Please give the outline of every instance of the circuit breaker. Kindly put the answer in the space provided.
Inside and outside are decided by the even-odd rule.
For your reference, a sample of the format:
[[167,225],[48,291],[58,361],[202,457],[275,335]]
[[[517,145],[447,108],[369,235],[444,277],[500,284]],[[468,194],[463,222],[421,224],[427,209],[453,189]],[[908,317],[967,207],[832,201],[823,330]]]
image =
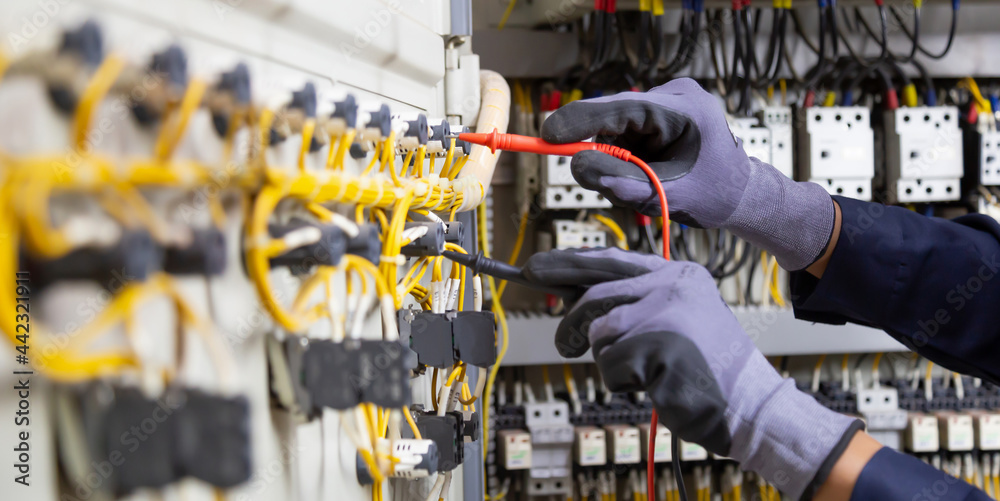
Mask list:
[[787,106],[769,106],[763,108],[758,114],[761,125],[770,131],[770,164],[791,179],[794,171],[793,144],[792,112],[791,108]]
[[812,107],[804,109],[804,123],[799,125],[799,150],[798,163],[801,170],[799,178],[821,184],[830,194],[871,201],[875,162],[873,133],[870,123],[870,110],[866,107]]
[[[890,202],[899,203],[929,202],[958,200],[960,195],[960,184],[964,169],[963,158],[963,140],[958,118],[958,109],[950,106],[905,107],[886,112],[885,121],[886,135],[885,148],[888,197]],[[984,162],[984,174],[987,169]]]
[[742,140],[743,148],[748,157],[755,157],[764,162],[770,164],[772,160],[771,130],[767,127],[761,126],[756,118],[731,119],[730,126],[732,131],[735,136]]
[[1000,130],[988,130],[980,135],[979,153],[980,183],[983,185],[995,186],[1000,184]]

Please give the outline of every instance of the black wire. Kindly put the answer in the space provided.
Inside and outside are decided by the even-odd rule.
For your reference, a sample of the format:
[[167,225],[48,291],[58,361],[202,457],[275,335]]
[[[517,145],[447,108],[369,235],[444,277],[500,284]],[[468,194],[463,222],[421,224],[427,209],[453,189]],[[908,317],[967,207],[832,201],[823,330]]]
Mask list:
[[[938,54],[932,54],[924,48],[918,44],[919,32],[919,24],[916,25],[914,31],[911,33],[902,20],[900,15],[895,7],[891,8],[892,13],[898,22],[905,35],[913,41],[915,49],[927,56],[933,59],[941,59],[947,55],[953,44],[957,29],[958,11],[957,5],[953,4],[952,14],[948,40],[942,52]],[[919,20],[919,8],[916,10],[917,20]]]
[[797,12],[793,8],[791,15],[795,31],[811,50],[814,53],[819,54],[820,50],[815,43],[812,42],[806,34],[804,30],[800,19]]
[[819,58],[816,67],[812,70],[812,75],[807,78],[805,86],[808,89],[814,89],[816,84],[822,77],[825,72],[827,63],[826,54],[826,45],[827,31],[825,9],[819,14],[819,30],[820,36],[819,41],[819,45],[817,53]]
[[675,479],[678,488],[680,500],[683,501],[688,501],[687,492],[684,484],[683,473],[681,466],[681,462],[680,443],[678,435],[672,432],[671,436],[672,462],[672,466]]

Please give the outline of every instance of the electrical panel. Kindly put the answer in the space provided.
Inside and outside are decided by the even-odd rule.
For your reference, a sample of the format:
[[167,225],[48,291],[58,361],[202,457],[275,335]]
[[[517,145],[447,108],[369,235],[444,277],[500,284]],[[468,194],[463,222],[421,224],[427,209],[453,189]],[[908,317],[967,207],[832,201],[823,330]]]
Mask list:
[[866,107],[834,107],[807,107],[798,130],[799,165],[801,179],[815,182],[825,188],[830,194],[871,201],[875,163],[874,138],[870,122],[870,110]]
[[885,120],[886,126],[886,163],[888,190],[890,201],[904,203],[958,200],[960,196],[960,182],[964,171],[962,131],[959,126],[959,113],[956,107],[937,106],[929,107],[900,108],[887,113]]

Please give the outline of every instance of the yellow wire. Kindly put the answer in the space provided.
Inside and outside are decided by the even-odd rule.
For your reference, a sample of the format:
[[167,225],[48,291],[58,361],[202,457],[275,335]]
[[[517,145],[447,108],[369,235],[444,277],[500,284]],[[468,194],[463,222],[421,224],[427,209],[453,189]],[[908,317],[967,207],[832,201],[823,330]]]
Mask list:
[[617,246],[622,249],[628,250],[627,238],[620,225],[612,219],[606,216],[599,214],[594,214],[593,218],[609,229],[615,237]]
[[[515,264],[522,249],[525,238],[527,225],[530,211],[526,209],[522,211],[522,213],[518,227],[518,231],[511,254],[507,262],[512,265]],[[497,293],[494,297],[496,302],[500,301],[506,288],[507,282],[503,280],[501,280],[499,286]]]
[[[492,307],[502,334],[502,339],[496,361],[490,369],[484,392],[482,409],[483,415],[483,437],[489,437],[489,416],[492,390],[500,366],[507,351],[509,338],[507,322],[504,310],[501,303],[497,298],[497,294],[495,282],[492,277],[487,276],[487,283],[493,297]],[[486,209],[485,200],[480,203],[477,212],[480,247],[486,257],[490,256],[486,231]],[[485,460],[488,451],[484,448],[483,455]]]
[[74,115],[72,126],[72,136],[74,148],[77,152],[83,152],[93,115],[97,107],[109,91],[121,72],[125,65],[125,61],[118,54],[109,54],[95,72],[87,86],[81,94]]
[[508,19],[517,1],[518,0],[509,0],[508,5],[498,25],[498,30],[502,30],[505,26]]
[[170,158],[184,134],[191,117],[200,106],[207,87],[206,83],[198,79],[192,79],[188,84],[180,106],[172,123],[164,122],[154,147],[154,155],[158,160],[163,161]]
[[310,148],[313,136],[316,126],[316,120],[313,118],[309,118],[303,123],[301,133],[301,144],[299,149],[298,160],[297,162],[299,171],[306,171],[306,161],[310,152]]

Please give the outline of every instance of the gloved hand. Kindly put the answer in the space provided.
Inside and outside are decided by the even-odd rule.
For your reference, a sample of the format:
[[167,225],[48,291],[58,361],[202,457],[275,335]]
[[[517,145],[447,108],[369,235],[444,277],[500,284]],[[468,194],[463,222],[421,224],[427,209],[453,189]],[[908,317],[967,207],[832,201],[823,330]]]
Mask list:
[[863,428],[861,421],[830,411],[796,388],[793,379],[782,379],[756,348],[721,297],[710,274],[701,266],[688,262],[669,262],[659,257],[611,249],[556,250],[531,256],[524,269],[526,278],[545,285],[574,285],[588,288],[559,325],[556,344],[563,356],[578,356],[586,351],[587,338],[593,347],[595,358],[608,389],[618,392],[647,391],[664,425],[684,440],[700,444],[713,453],[726,455],[740,462],[743,468],[759,473],[795,499],[808,497],[820,486],[856,431]]
[[[775,255],[781,267],[793,271],[806,268],[822,254],[829,240],[834,224],[834,204],[824,189],[813,183],[795,183],[769,165],[747,156],[730,130],[718,101],[691,79],[682,77],[644,93],[630,92],[570,103],[553,113],[542,125],[541,134],[544,140],[557,144],[592,138],[627,149],[648,163],[659,176],[668,198],[671,219],[690,226],[709,228],[723,228]],[[657,197],[646,176],[637,166],[593,150],[576,153],[571,162],[572,173],[581,186],[598,191],[617,205],[629,207],[649,215],[660,215]]]

